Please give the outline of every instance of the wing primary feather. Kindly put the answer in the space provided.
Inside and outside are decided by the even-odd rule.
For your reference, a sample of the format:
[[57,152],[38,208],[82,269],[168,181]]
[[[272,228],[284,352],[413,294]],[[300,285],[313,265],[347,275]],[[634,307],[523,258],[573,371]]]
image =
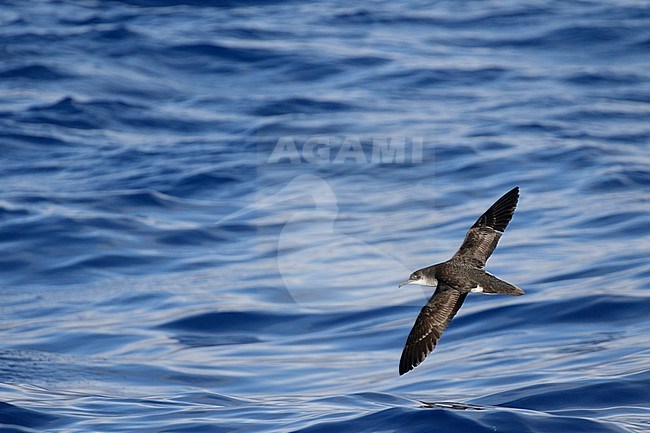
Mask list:
[[400,359],[399,374],[402,375],[411,370],[422,362],[435,347],[449,323],[461,307],[467,295],[447,287],[440,285],[435,293],[423,308],[418,316],[408,337]]
[[515,187],[500,198],[486,211],[479,217],[475,224],[471,227],[467,233],[463,243],[452,259],[464,263],[481,268],[485,266],[486,262],[493,252],[496,247],[503,232],[512,218],[517,205],[519,194],[519,188]]
[[519,187],[517,186],[509,191],[500,198],[485,212],[478,219],[472,227],[473,228],[486,227],[502,232],[504,231],[511,219],[517,205],[519,196]]

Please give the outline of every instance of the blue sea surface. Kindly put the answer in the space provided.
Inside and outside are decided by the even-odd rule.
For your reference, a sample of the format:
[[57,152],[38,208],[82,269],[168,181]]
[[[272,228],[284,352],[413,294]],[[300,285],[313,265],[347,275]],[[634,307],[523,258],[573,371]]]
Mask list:
[[[0,3],[0,432],[650,432],[650,10],[646,1],[377,1],[369,2],[142,0],[64,2],[9,0]],[[470,295],[433,352],[419,367],[399,377],[399,356],[411,326],[433,288],[398,286],[415,269],[448,259],[459,246],[467,229],[492,202],[517,184],[521,189],[520,205],[486,269],[527,291],[522,297]]]

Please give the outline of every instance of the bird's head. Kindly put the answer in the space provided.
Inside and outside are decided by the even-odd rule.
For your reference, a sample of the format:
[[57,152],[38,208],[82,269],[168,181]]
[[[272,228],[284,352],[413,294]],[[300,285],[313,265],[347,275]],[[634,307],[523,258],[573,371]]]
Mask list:
[[399,287],[404,285],[411,284],[429,286],[433,286],[437,285],[437,281],[435,277],[432,267],[428,268],[423,268],[418,270],[414,272],[409,276],[408,280],[400,284]]

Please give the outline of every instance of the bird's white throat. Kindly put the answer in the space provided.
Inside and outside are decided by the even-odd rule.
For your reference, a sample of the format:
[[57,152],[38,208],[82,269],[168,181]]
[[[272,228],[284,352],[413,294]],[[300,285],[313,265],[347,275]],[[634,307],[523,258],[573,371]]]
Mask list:
[[438,282],[434,277],[434,279],[420,278],[422,279],[414,280],[407,283],[409,284],[425,286],[437,286]]

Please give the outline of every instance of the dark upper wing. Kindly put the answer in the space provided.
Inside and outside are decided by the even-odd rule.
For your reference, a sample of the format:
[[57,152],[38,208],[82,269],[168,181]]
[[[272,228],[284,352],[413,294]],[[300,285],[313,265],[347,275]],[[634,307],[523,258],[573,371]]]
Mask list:
[[496,247],[501,236],[511,219],[516,208],[519,196],[519,188],[515,187],[494,203],[476,222],[470,229],[467,234],[463,243],[452,259],[476,266],[482,268]]
[[435,347],[443,332],[462,305],[467,295],[439,283],[437,290],[422,309],[408,337],[400,359],[399,374],[402,375],[420,364]]

